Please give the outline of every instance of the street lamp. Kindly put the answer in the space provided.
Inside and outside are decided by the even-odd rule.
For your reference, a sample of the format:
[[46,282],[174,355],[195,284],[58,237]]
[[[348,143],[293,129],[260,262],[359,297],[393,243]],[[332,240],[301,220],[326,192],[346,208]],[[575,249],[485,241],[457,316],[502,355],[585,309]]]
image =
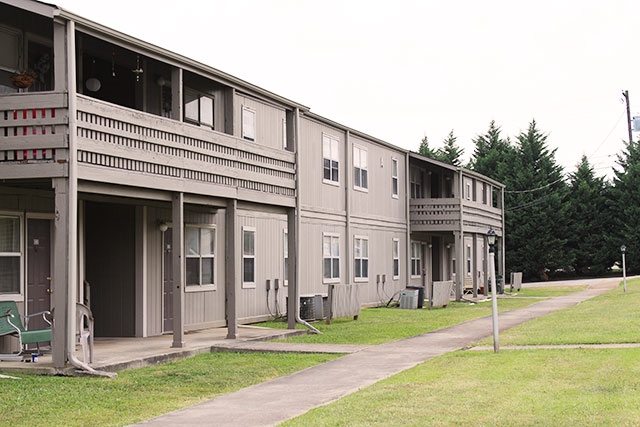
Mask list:
[[498,318],[497,316],[498,312],[497,305],[497,288],[495,270],[495,253],[496,233],[491,227],[487,233],[487,241],[489,248],[489,254],[490,274],[492,298],[492,318],[493,328],[494,350],[495,354],[499,352]]
[[626,245],[623,244],[620,248],[622,254],[622,258],[623,278],[623,287],[625,293],[626,291],[626,262],[625,257],[626,249]]

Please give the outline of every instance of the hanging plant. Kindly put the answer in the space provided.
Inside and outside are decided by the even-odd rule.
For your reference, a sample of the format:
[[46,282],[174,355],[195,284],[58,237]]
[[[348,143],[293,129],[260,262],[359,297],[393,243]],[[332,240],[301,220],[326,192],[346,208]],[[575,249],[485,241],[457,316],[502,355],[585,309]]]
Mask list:
[[27,69],[22,69],[24,70],[19,70],[14,73],[10,78],[15,88],[22,89],[29,88],[34,82],[38,75],[33,70]]

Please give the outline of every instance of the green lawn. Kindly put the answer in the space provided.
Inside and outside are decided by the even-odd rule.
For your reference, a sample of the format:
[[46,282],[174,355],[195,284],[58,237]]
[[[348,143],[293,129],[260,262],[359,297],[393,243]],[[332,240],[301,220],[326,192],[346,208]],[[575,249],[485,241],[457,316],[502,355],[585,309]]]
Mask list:
[[[485,316],[491,315],[491,301],[487,300],[481,303],[473,304],[466,302],[451,302],[446,308],[410,310],[400,309],[396,307],[388,308],[363,308],[357,322],[351,318],[335,319],[329,326],[324,322],[314,322],[313,326],[322,332],[322,334],[310,334],[288,338],[282,341],[293,342],[375,345],[414,336]],[[573,286],[575,287],[525,289],[514,296],[507,293],[498,299],[498,308],[499,312],[521,308],[537,302],[544,297],[561,295],[572,292],[583,290],[585,286]],[[286,328],[286,322],[265,322],[260,325],[275,328]]]
[[[252,354],[212,353],[151,367],[121,372],[117,378],[75,378],[17,375],[21,380],[0,379],[0,425],[54,425],[83,426],[89,425],[112,426],[126,425],[193,404],[339,357],[334,355],[286,354]],[[429,407],[432,401],[446,400],[457,406],[476,408],[483,399],[477,393],[487,393],[481,388],[478,392],[464,385],[478,382],[473,377],[495,363],[513,365],[515,370],[536,369],[548,362],[541,362],[530,368],[525,356],[522,360],[502,359],[514,356],[504,352],[496,356],[491,353],[465,353],[457,352],[429,362],[441,364],[441,387],[446,390],[422,390],[412,382],[432,373],[433,369],[426,364],[402,374],[415,379],[409,380],[402,376],[392,377],[389,394],[369,388],[362,393],[379,393],[375,398],[381,410],[373,424],[401,424],[415,422],[411,415],[404,421],[385,410],[402,404],[406,397],[413,394],[420,395],[415,402],[416,410]],[[359,343],[372,344],[400,339],[490,314],[492,304],[488,301],[480,304],[452,303],[445,309],[406,310],[386,308],[363,310],[358,322],[348,319],[335,321],[330,325],[315,323],[325,333],[301,337],[309,342]],[[506,296],[499,300],[500,311],[518,308],[538,301],[546,292],[525,289],[515,297]],[[345,424],[335,417],[328,425],[353,425],[355,419],[369,419],[370,415],[358,414],[358,405],[364,404],[359,393],[343,400],[349,407],[338,410],[356,414]],[[459,394],[449,391],[447,376],[461,380]],[[318,425],[318,419],[295,420],[298,425]],[[553,292],[571,292],[579,288],[553,289]],[[423,425],[432,418],[423,419],[414,425]],[[436,379],[428,381],[431,388],[436,386]],[[415,412],[415,420],[419,420],[420,412]],[[385,382],[379,387],[388,387]]]
[[[491,351],[458,351],[435,358],[407,371],[287,422],[282,426],[387,426],[391,425],[436,426],[462,425],[495,426],[640,426],[640,348],[618,349],[578,349],[501,350],[498,355]],[[640,280],[628,281],[628,291],[624,293],[621,287],[601,296],[524,324],[500,334],[501,344],[547,344],[584,341],[590,343],[639,342],[637,314],[640,303]]]
[[131,424],[255,384],[294,372],[336,358],[334,355],[282,354],[261,354],[211,353],[160,365],[122,372],[114,379],[82,377],[78,378],[23,375],[16,375],[20,380],[0,379],[0,426],[119,426]]

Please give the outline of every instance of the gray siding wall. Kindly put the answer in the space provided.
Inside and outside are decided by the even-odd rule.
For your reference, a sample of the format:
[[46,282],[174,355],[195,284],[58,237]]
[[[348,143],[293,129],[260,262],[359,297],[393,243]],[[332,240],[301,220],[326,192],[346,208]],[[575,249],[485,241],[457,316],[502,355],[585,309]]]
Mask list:
[[[287,214],[243,209],[239,209],[237,231],[238,241],[239,280],[237,292],[238,318],[240,323],[248,323],[268,319],[270,314],[275,314],[276,301],[275,299],[274,280],[279,278],[280,286],[278,293],[278,305],[280,314],[286,313],[286,300],[287,289],[284,285],[284,236],[287,229]],[[242,264],[243,266],[242,250],[243,228],[255,229],[255,286],[242,284],[243,277]],[[271,280],[271,290],[267,291],[266,281]]]
[[[224,308],[225,294],[225,281],[224,262],[225,258],[224,223],[224,210],[220,210],[216,213],[185,211],[185,225],[193,225],[214,226],[216,231],[215,276],[216,290],[195,291],[190,287],[185,293],[185,329],[190,330],[222,326],[226,325]],[[171,223],[171,209],[149,208],[148,212],[147,231],[148,240],[147,251],[147,295],[146,300],[147,322],[147,336],[163,334],[163,282],[162,259],[162,234],[157,227],[160,222]]]
[[242,109],[244,105],[255,111],[256,129],[256,137],[254,142],[259,145],[277,149],[284,149],[284,128],[283,123],[286,119],[286,113],[284,109],[264,102],[240,93],[236,93],[234,105],[234,133],[236,137],[242,138]]
[[[303,116],[300,121],[300,142],[298,150],[299,168],[300,201],[302,209],[310,209],[315,211],[345,213],[345,177],[347,173],[352,173],[351,167],[347,167],[345,157],[345,137],[344,132],[337,129]],[[323,133],[338,139],[339,165],[339,185],[328,184],[323,182]]]
[[[352,193],[351,202],[351,214],[359,216],[374,218],[383,218],[390,221],[402,223],[406,222],[406,216],[405,161],[404,153],[365,140],[357,137],[351,136],[349,140],[350,144],[349,150],[353,150],[353,145],[364,148],[367,152],[368,168],[368,192],[351,189]],[[392,161],[395,157],[398,161],[399,198],[392,197]],[[347,173],[353,174],[353,164],[347,166]],[[353,188],[353,178],[351,182]]]

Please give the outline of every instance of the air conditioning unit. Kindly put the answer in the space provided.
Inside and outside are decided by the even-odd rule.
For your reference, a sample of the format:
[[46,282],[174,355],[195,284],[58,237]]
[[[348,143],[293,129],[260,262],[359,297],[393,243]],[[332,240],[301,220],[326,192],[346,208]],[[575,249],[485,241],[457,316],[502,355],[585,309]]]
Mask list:
[[300,297],[300,315],[301,319],[306,320],[321,320],[325,318],[324,309],[324,299],[323,295],[319,295],[303,296]]
[[408,289],[400,291],[400,308],[405,309],[417,309],[418,301],[418,290]]

